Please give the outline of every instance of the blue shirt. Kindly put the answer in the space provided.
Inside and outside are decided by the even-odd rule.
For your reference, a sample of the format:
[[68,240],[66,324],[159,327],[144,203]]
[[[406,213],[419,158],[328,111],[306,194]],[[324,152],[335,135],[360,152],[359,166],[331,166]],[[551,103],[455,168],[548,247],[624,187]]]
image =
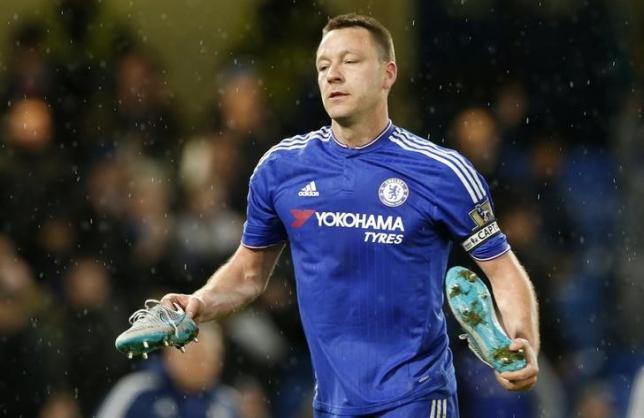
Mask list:
[[148,370],[136,372],[123,377],[114,387],[105,399],[96,414],[96,418],[207,418],[211,417],[224,418],[239,418],[238,396],[233,389],[223,385],[215,384],[210,388],[194,393],[185,392],[176,387],[166,370],[152,359],[152,364]]
[[358,148],[347,148],[335,139],[330,127],[281,141],[261,158],[250,180],[247,215],[242,240],[243,245],[252,248],[272,246],[286,240],[290,243],[295,272],[298,302],[316,376],[315,408],[334,414],[362,414],[375,412],[421,398],[443,397],[455,392],[455,381],[443,310],[443,282],[453,241],[462,245],[477,260],[492,259],[510,249],[494,218],[487,184],[467,160],[455,151],[440,147],[390,123],[386,129],[368,145]]

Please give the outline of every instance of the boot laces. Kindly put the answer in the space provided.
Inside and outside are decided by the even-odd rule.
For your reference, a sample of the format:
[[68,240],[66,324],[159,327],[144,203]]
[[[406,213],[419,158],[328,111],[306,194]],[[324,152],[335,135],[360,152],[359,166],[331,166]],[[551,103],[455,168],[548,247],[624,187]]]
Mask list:
[[153,299],[149,299],[145,301],[145,308],[142,308],[134,312],[129,318],[130,325],[153,325],[162,327],[168,324],[172,326],[174,331],[175,336],[178,336],[178,329],[177,325],[181,320],[183,312],[180,306],[175,304],[176,311],[161,305],[160,301]]

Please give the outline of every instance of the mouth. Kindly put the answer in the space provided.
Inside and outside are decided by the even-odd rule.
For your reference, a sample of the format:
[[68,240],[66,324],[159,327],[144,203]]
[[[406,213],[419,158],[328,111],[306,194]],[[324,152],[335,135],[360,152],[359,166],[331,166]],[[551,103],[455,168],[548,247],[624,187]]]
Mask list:
[[335,99],[343,97],[348,96],[348,93],[340,92],[331,92],[328,97],[330,98],[328,99]]

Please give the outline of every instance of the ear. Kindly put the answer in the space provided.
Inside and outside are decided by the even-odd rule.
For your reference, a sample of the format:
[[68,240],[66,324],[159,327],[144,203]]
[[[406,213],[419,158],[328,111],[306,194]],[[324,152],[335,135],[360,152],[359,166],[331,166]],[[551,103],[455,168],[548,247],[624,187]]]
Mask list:
[[383,82],[383,89],[390,90],[395,82],[397,77],[397,64],[393,61],[389,61],[385,66],[385,76]]

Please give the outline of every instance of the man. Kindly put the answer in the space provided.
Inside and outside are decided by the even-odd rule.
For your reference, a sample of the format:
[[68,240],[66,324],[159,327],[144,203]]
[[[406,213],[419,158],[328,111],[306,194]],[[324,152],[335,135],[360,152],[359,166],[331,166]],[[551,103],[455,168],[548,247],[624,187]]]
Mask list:
[[535,385],[538,369],[536,359],[539,343],[535,297],[529,281],[491,215],[479,216],[492,208],[486,183],[458,153],[437,146],[393,125],[389,119],[387,97],[397,75],[393,44],[389,31],[373,18],[352,14],[335,17],[325,26],[315,59],[323,104],[332,121],[330,127],[281,141],[261,158],[250,180],[247,215],[241,245],[231,259],[210,278],[206,285],[191,295],[169,294],[162,301],[166,307],[178,303],[198,322],[215,319],[239,309],[257,297],[263,290],[286,241],[290,244],[295,269],[299,306],[316,376],[314,407],[316,417],[458,417],[455,381],[445,324],[442,288],[451,242],[471,242],[471,234],[484,228],[492,232],[468,251],[491,281],[506,331],[514,340],[510,349],[525,351],[529,365],[520,371],[496,375],[500,384],[508,390],[525,390]]
[[168,418],[172,417],[193,418],[215,417],[220,418],[238,418],[240,414],[238,395],[233,389],[218,382],[222,371],[225,347],[222,332],[215,323],[201,325],[199,337],[200,343],[187,346],[184,354],[176,350],[165,350],[158,362],[154,362],[145,369],[128,375],[119,380],[104,400],[95,416],[99,418]]

